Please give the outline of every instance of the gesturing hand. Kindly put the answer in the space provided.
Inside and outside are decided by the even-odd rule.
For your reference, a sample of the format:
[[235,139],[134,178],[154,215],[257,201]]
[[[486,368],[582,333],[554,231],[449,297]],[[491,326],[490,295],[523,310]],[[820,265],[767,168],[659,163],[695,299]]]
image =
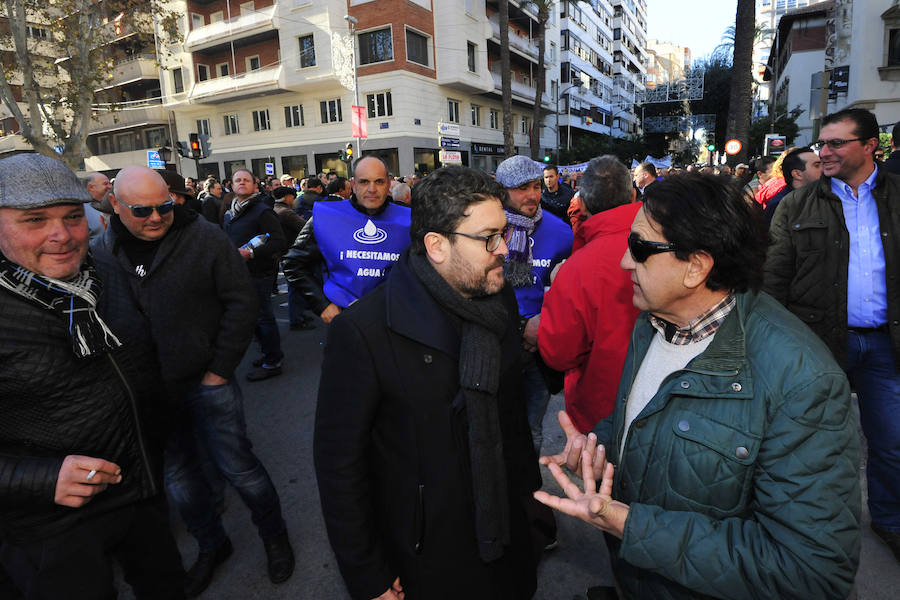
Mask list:
[[[575,427],[565,411],[558,411],[558,420],[563,431],[566,435],[566,445],[562,452],[551,456],[541,456],[539,462],[547,467],[552,463],[565,467],[576,476],[580,476],[582,453],[586,449],[593,454],[597,441],[596,436],[592,433],[586,436]],[[594,479],[603,479],[603,461],[594,461]]]
[[596,448],[596,461],[603,474],[599,491],[597,491],[595,473],[595,459],[593,449],[582,451],[581,470],[584,487],[583,493],[578,487],[563,471],[557,463],[551,461],[546,464],[557,482],[561,487],[567,498],[558,497],[543,491],[534,492],[534,498],[545,505],[580,519],[619,538],[623,538],[624,526],[629,513],[629,508],[626,504],[613,500],[611,496],[615,467],[605,460],[605,449],[602,445]]

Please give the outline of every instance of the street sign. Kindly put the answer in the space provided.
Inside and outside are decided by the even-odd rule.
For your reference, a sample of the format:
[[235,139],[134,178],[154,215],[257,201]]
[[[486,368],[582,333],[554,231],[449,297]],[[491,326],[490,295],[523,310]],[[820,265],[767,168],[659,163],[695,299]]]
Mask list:
[[440,136],[440,144],[441,148],[448,149],[460,149],[460,138],[455,137]]
[[462,157],[461,152],[457,151],[441,150],[439,158],[441,163],[446,165],[451,164],[462,165]]
[[730,155],[736,155],[741,151],[742,145],[740,141],[736,139],[732,139],[727,141],[725,145],[725,152]]
[[157,150],[148,150],[147,153],[147,166],[152,169],[165,169],[166,167],[165,162],[161,160]]
[[771,155],[776,156],[782,154],[786,148],[786,140],[785,136],[776,134],[766,134],[764,144],[764,155]]
[[459,124],[451,123],[438,122],[438,131],[439,135],[443,136],[460,137],[460,128]]
[[275,173],[274,163],[265,163],[265,174],[268,175],[274,175]]

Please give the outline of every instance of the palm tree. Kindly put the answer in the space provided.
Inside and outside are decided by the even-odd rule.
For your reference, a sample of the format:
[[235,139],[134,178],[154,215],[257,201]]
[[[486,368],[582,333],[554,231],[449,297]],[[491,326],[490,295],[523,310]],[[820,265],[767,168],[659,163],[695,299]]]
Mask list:
[[[722,36],[720,45],[715,46],[714,53],[722,53],[725,57],[730,55],[734,52],[735,34],[735,25],[730,25],[725,31]],[[753,46],[770,41],[774,32],[771,28],[766,27],[760,23],[756,23],[753,32]]]
[[726,130],[726,139],[736,139],[742,142],[742,149],[738,154],[730,157],[729,162],[746,162],[749,143],[749,131],[752,96],[752,56],[755,31],[755,0],[738,0],[734,30],[733,76],[731,82],[729,106]]
[[501,49],[500,47],[501,61],[502,114],[503,126],[504,148],[505,157],[514,156],[514,150],[512,114],[511,68],[509,41],[509,7],[508,0],[498,0]]

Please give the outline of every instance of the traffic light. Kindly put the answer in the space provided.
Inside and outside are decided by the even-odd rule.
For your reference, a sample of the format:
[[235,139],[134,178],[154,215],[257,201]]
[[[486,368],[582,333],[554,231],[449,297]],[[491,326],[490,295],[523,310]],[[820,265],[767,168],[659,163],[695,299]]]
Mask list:
[[202,157],[202,151],[198,133],[190,133],[190,148],[191,158],[198,159]]
[[549,163],[551,158],[552,157],[548,154],[545,154],[543,160],[545,163]]
[[182,141],[176,141],[176,149],[180,156],[187,158],[191,157],[190,151],[187,143]]
[[200,134],[199,138],[201,149],[201,158],[205,158],[210,156],[211,152],[211,147],[209,142],[210,136],[206,134]]
[[711,152],[715,151],[716,148],[715,143],[715,131],[708,131],[706,137],[707,146],[707,150]]
[[345,148],[341,148],[339,157],[342,162],[348,163],[352,162],[353,158],[353,152],[352,143],[348,143]]

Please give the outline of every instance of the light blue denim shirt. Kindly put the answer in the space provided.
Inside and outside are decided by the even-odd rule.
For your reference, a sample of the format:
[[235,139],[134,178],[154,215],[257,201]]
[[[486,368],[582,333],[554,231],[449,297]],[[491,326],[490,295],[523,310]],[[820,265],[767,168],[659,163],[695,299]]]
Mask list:
[[848,184],[836,178],[831,179],[831,191],[840,199],[843,207],[844,217],[850,240],[847,299],[848,327],[877,327],[887,322],[887,301],[885,256],[881,239],[880,226],[875,198],[872,193],[878,171],[877,164],[871,175],[858,188],[856,196]]

